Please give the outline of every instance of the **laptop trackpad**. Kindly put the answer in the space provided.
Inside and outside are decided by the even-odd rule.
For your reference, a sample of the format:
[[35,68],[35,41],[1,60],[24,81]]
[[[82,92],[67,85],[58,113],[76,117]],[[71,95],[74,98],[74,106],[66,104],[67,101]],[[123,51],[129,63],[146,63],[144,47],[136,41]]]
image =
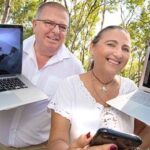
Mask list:
[[0,110],[6,110],[12,108],[14,108],[16,105],[17,104],[21,103],[20,99],[13,93],[11,92],[7,92],[9,93],[3,93],[5,94],[1,93],[0,100]]

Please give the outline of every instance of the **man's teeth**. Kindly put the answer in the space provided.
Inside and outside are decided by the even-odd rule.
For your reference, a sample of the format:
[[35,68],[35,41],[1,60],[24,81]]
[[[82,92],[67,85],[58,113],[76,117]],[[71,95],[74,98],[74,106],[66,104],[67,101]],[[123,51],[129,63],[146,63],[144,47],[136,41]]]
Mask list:
[[54,40],[58,40],[58,38],[56,37],[48,37],[49,39]]

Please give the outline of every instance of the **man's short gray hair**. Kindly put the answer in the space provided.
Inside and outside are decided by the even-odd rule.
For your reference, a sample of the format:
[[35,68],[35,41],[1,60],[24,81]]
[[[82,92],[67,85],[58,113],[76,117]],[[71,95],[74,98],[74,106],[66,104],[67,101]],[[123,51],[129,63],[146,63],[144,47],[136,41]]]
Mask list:
[[56,2],[44,2],[46,3],[41,3],[41,4],[38,9],[36,15],[36,19],[39,19],[42,11],[45,7],[52,7],[57,8],[64,11],[68,14],[68,18],[69,17],[69,13],[67,9],[61,4]]

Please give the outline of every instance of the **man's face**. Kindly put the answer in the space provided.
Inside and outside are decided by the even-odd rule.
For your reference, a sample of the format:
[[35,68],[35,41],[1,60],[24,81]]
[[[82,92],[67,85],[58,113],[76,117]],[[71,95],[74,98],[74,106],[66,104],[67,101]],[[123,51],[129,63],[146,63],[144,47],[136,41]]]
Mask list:
[[67,13],[63,10],[61,9],[48,6],[46,6],[42,11],[38,19],[33,21],[33,31],[35,35],[36,41],[35,46],[36,44],[36,50],[40,51],[40,53],[42,53],[47,56],[53,56],[59,49],[63,43],[64,43],[67,32],[67,30],[69,22],[69,17]]

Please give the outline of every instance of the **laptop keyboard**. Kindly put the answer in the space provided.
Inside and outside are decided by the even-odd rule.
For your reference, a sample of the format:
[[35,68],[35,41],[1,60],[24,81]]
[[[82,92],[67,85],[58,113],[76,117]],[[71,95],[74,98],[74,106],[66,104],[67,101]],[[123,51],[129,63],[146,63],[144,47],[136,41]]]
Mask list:
[[0,92],[3,91],[13,90],[16,89],[27,88],[27,87],[19,78],[15,77],[13,78],[6,78],[0,79]]
[[135,93],[131,98],[132,100],[138,103],[148,106],[150,106],[150,93],[145,92],[141,90],[139,90],[136,92]]

